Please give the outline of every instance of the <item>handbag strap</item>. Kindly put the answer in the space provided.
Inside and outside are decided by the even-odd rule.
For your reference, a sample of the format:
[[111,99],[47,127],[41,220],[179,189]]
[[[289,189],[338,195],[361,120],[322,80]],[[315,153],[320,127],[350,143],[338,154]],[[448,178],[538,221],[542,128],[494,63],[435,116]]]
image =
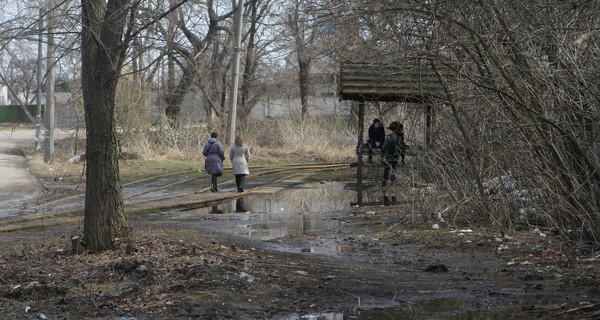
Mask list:
[[[212,153],[211,150],[212,150],[214,145],[215,145],[215,142],[208,142],[211,144],[209,148],[207,153]],[[215,152],[218,153],[218,152],[219,151]]]

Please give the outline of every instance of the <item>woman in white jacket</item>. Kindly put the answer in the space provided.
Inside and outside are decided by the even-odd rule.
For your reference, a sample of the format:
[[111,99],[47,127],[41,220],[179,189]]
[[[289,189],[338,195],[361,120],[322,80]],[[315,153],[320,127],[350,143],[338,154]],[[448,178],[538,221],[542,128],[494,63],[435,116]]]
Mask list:
[[243,142],[242,136],[236,136],[234,143],[231,147],[230,154],[230,159],[232,163],[232,171],[235,176],[236,184],[238,192],[244,192],[244,180],[245,176],[249,174],[248,162],[250,158],[250,154],[248,146]]

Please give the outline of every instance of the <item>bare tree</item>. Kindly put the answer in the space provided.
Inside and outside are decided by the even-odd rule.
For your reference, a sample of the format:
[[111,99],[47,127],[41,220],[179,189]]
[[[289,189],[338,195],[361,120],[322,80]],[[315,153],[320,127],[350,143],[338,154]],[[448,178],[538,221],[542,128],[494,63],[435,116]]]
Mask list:
[[260,76],[260,72],[265,72],[265,67],[261,68],[261,59],[273,51],[268,48],[272,45],[272,39],[261,39],[261,33],[264,26],[264,20],[267,18],[271,8],[271,0],[254,0],[249,2],[248,15],[249,24],[246,39],[246,52],[244,65],[243,78],[241,85],[241,101],[239,117],[243,124],[259,100],[266,92],[266,87]]
[[107,2],[100,0],[88,0],[82,2],[82,78],[85,115],[87,127],[86,161],[86,189],[84,227],[84,240],[93,252],[112,249],[114,238],[128,236],[129,228],[125,217],[118,163],[118,146],[114,114],[116,88],[125,56],[127,44],[124,40],[130,0],[112,0]]
[[309,2],[302,0],[294,0],[288,9],[286,19],[286,24],[289,29],[290,35],[294,43],[294,49],[297,65],[298,77],[300,93],[302,119],[305,119],[309,114],[309,105],[308,98],[310,91],[309,75],[312,62],[314,58],[312,50],[311,41],[317,35],[318,30],[313,22],[313,17],[309,14],[310,6]]
[[10,12],[17,9],[7,5],[7,7],[0,8],[7,15],[12,16],[0,24],[2,31],[0,34],[0,81],[8,90],[10,99],[21,107],[24,113],[28,116],[32,123],[35,123],[35,119],[27,109],[27,105],[31,104],[34,96],[31,94],[37,87],[34,69],[36,62],[34,45],[35,41],[30,41],[42,32],[35,25],[39,19],[29,17],[29,13],[34,11],[29,11],[27,5],[15,12]]
[[124,210],[118,163],[118,145],[115,121],[115,98],[117,86],[128,48],[135,36],[186,1],[176,3],[170,9],[147,21],[143,21],[141,25],[135,25],[138,21],[132,18],[136,11],[136,4],[130,0],[83,0],[82,5],[82,79],[83,95],[87,132],[86,157],[86,189],[84,225],[84,240],[91,250],[95,252],[112,248],[115,238],[127,236],[130,230],[124,214]]
[[[199,22],[195,19],[190,19],[190,15],[185,15],[180,11],[177,16],[173,16],[169,21],[168,29],[162,32],[169,35],[167,48],[171,49],[168,53],[169,59],[169,77],[170,89],[165,98],[166,103],[166,107],[165,111],[167,116],[174,124],[180,121],[179,116],[181,109],[181,105],[187,93],[189,93],[199,74],[201,62],[205,60],[218,37],[220,31],[228,31],[220,24],[225,20],[232,16],[233,11],[229,11],[223,14],[218,14],[213,0],[208,0],[205,5],[206,14],[205,18],[207,27],[203,34],[198,34],[203,31],[187,25],[188,22],[193,25]],[[174,26],[176,26],[183,36],[186,42],[173,39]],[[179,77],[175,80],[175,66],[180,70]],[[217,72],[217,74],[222,74],[222,72]]]
[[[492,174],[512,173],[521,178],[529,193],[537,191],[537,197],[548,197],[553,200],[542,204],[544,215],[533,214],[530,221],[543,220],[546,225],[562,230],[578,229],[583,232],[577,234],[584,239],[598,241],[598,209],[600,196],[600,184],[597,131],[600,102],[590,81],[598,73],[597,42],[592,39],[583,40],[581,36],[593,32],[600,18],[596,13],[599,5],[589,2],[573,6],[569,4],[551,4],[539,1],[516,4],[512,3],[480,2],[466,6],[447,8],[442,4],[426,9],[440,24],[438,44],[445,45],[460,64],[460,74],[472,87],[470,93],[478,93],[494,113],[493,121],[486,121],[466,127],[488,130],[510,144],[506,146],[505,155],[500,155],[491,162],[477,155],[486,144],[492,151],[502,145],[490,145],[481,140],[481,131],[466,132],[462,135],[471,142],[480,141],[479,145],[472,144],[465,150],[471,150],[472,168],[481,167],[477,176],[483,177]],[[477,121],[481,117],[472,117],[473,110],[462,107],[464,98],[453,93],[449,98],[457,123]],[[493,220],[498,220],[498,214],[492,214]]]

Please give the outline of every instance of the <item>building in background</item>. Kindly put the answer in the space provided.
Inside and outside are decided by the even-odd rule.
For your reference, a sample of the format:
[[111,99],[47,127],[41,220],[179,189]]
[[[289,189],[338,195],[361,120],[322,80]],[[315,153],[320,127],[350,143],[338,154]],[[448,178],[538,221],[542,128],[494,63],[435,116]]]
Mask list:
[[9,98],[8,95],[8,88],[4,85],[0,85],[0,105],[6,105],[10,104]]

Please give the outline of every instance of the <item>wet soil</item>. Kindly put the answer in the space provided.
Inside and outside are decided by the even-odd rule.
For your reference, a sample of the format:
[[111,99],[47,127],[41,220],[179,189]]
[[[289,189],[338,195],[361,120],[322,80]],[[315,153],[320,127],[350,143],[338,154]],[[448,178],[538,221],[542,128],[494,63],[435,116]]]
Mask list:
[[[412,205],[402,203],[387,205],[372,202],[372,206],[355,206],[348,203],[316,209],[314,204],[323,200],[313,194],[301,200],[278,223],[299,224],[299,232],[261,233],[276,210],[285,211],[283,205],[272,205],[272,211],[252,209],[253,198],[244,197],[251,210],[213,211],[212,207],[130,216],[129,221],[134,231],[132,238],[117,241],[116,250],[95,254],[72,252],[71,236],[81,234],[80,224],[67,224],[0,233],[0,308],[3,319],[348,319],[596,319],[600,317],[599,256],[593,249],[573,243],[562,236],[543,229],[515,231],[504,236],[479,225],[450,225],[434,218],[415,215]],[[289,189],[303,189],[305,185],[292,184]],[[389,188],[387,193],[403,192]],[[372,187],[379,195],[382,188]],[[51,196],[45,195],[44,201],[51,201]],[[247,223],[229,223],[246,219]]]
[[598,263],[591,253],[574,247],[558,235],[521,232],[503,238],[486,229],[453,229],[443,224],[436,230],[430,228],[434,220],[416,221],[403,205],[355,207],[321,213],[319,219],[327,226],[314,232],[302,232],[272,237],[254,237],[212,228],[208,224],[232,214],[199,213],[192,221],[180,218],[185,212],[164,213],[163,219],[156,219],[156,215],[140,215],[129,218],[136,236],[118,244],[116,250],[93,255],[88,253],[76,254],[71,251],[70,236],[79,233],[78,226],[68,225],[2,234],[2,247],[0,259],[0,306],[4,319],[30,319],[46,317],[50,319],[553,319],[595,319],[600,312],[597,272]]
[[30,131],[10,130],[0,130],[0,178],[3,182],[0,182],[0,213],[4,216],[6,212],[13,211],[23,203],[34,199],[42,194],[42,188],[37,182],[34,176],[29,173],[25,167],[25,162],[24,153],[19,146],[28,142],[33,143],[33,136]]

